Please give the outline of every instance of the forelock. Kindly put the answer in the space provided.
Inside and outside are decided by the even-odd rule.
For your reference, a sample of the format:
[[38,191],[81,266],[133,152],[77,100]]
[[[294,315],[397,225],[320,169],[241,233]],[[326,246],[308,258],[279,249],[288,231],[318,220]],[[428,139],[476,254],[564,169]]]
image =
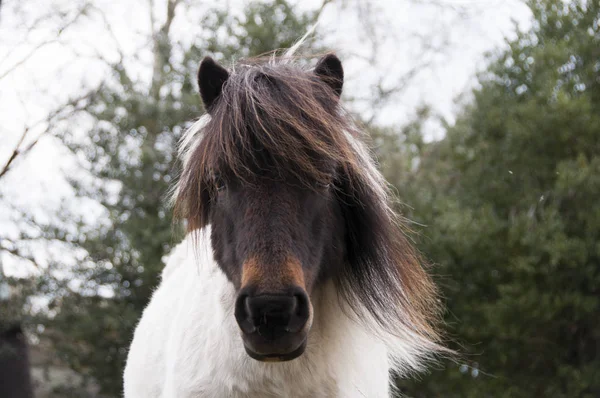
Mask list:
[[345,135],[349,128],[348,119],[343,115],[337,98],[331,89],[311,72],[297,66],[285,64],[261,63],[242,63],[236,67],[225,84],[221,96],[211,111],[211,117],[203,128],[203,137],[190,156],[203,158],[199,163],[206,173],[211,169],[225,168],[240,178],[247,179],[267,167],[284,175],[292,175],[307,186],[326,182],[332,178],[332,164],[347,167],[356,162],[354,150]]

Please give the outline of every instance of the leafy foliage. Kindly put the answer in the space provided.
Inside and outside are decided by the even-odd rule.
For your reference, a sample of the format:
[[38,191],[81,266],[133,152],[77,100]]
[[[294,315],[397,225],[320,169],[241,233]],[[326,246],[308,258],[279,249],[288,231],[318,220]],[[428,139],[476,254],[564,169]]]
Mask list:
[[421,247],[433,261],[448,305],[447,319],[452,338],[459,343],[456,348],[465,355],[458,363],[449,362],[417,384],[404,383],[405,391],[409,396],[493,397],[594,397],[600,395],[600,242],[600,208],[597,200],[600,189],[600,30],[600,4],[595,2],[541,0],[530,3],[535,19],[533,28],[510,43],[508,50],[498,55],[480,79],[481,87],[473,93],[473,100],[454,126],[448,128],[446,138],[422,149],[419,168],[401,182],[410,203],[416,207],[410,217],[424,224]]

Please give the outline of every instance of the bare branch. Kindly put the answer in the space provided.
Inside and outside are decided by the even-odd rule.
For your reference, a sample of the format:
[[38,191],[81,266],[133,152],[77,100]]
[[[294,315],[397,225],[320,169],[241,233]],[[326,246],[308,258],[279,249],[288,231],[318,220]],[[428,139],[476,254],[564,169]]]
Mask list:
[[[58,42],[61,36],[66,30],[77,22],[80,17],[86,13],[87,9],[87,4],[80,9],[78,11],[75,16],[68,21],[57,29],[56,33],[54,38],[43,41],[39,43],[30,51],[24,56],[2,72],[0,74],[0,81],[14,71],[30,59],[41,49],[51,44]],[[9,57],[4,57],[5,60]]]
[[[101,90],[101,85],[81,95],[69,100],[58,108],[48,114],[44,119],[40,120],[32,125],[25,128],[20,137],[11,154],[0,170],[0,178],[6,175],[11,168],[16,159],[24,156],[32,150],[38,143],[41,138],[51,132],[57,123],[70,117],[79,112],[87,107],[89,101],[95,94]],[[46,126],[32,141],[25,146],[22,145],[33,128],[45,123]]]
[[150,17],[150,26],[151,30],[153,30],[155,25],[155,21],[154,4],[154,0],[148,0]]
[[50,44],[57,42],[59,40],[56,38],[54,39],[50,39],[42,42],[37,45],[29,52],[22,58],[3,72],[0,75],[0,81],[4,78],[19,67],[26,62],[42,48]]
[[39,269],[41,268],[39,264],[35,258],[30,254],[23,253],[16,245],[15,243],[7,239],[3,239],[0,243],[6,242],[10,243],[12,247],[8,247],[3,244],[0,244],[0,251],[3,251],[11,255],[20,259],[25,260],[29,262]]
[[[171,50],[171,43],[169,39],[170,28],[175,16],[176,7],[180,4],[181,0],[168,0],[167,9],[167,15],[164,23],[158,31],[154,32],[152,36],[153,42],[153,53],[154,60],[153,67],[152,84],[150,90],[150,95],[157,100],[159,96],[159,92],[164,80],[164,67],[168,61]],[[150,15],[152,27],[155,23],[153,7],[153,0],[149,0],[150,6]]]
[[121,44],[116,35],[112,26],[109,22],[105,12],[101,9],[95,6],[91,6],[100,16],[103,22],[104,26],[111,37],[111,38],[118,53],[120,58],[121,63],[125,57]]

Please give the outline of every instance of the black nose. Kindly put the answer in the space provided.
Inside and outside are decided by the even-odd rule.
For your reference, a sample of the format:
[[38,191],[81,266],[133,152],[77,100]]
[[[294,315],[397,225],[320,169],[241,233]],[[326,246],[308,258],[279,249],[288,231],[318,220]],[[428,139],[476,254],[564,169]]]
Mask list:
[[310,313],[308,296],[304,292],[299,290],[290,295],[279,295],[263,294],[251,296],[242,292],[237,299],[235,309],[235,316],[238,323],[243,332],[249,334],[256,333],[268,340],[275,340],[284,336],[289,333],[295,333],[300,331],[305,325],[309,318]]

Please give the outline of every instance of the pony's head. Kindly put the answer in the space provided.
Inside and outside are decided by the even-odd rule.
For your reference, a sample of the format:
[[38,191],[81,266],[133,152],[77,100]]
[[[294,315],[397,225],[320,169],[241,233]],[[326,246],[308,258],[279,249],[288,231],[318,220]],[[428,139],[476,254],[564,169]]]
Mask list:
[[322,58],[313,70],[306,70],[283,61],[239,64],[230,72],[208,57],[201,62],[198,77],[201,97],[209,115],[199,127],[193,128],[186,139],[184,169],[177,188],[176,213],[187,219],[190,232],[211,225],[212,246],[217,263],[237,290],[234,312],[247,353],[253,358],[265,361],[291,360],[303,354],[313,318],[312,293],[322,283],[331,280],[359,318],[373,320],[389,333],[401,333],[433,347],[436,336],[430,325],[437,306],[432,285],[389,205],[386,185],[359,139],[359,133],[338,103],[343,83],[343,68],[338,58],[331,54]]

